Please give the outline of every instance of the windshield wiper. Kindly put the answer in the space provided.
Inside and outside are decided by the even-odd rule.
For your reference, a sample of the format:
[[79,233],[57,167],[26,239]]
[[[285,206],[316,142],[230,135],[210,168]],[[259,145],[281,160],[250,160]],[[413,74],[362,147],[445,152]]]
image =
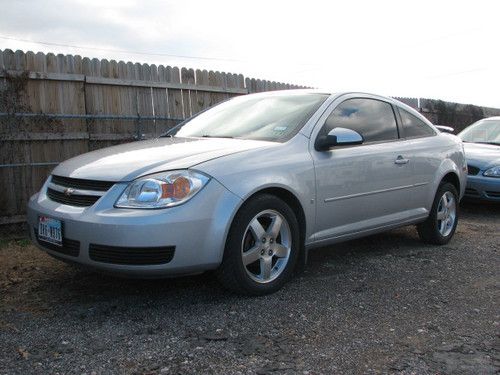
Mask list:
[[213,135],[206,134],[202,135],[202,137],[207,138],[229,138],[231,139],[235,137],[231,136],[223,136]]
[[500,143],[498,142],[474,142],[477,143],[482,144],[495,145],[500,146]]

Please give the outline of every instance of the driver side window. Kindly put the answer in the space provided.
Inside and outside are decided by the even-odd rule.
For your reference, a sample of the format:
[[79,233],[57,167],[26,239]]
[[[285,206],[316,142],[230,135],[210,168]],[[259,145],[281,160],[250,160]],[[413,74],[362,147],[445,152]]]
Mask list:
[[398,132],[397,125],[393,109],[391,104],[379,100],[360,98],[346,100],[337,106],[327,119],[319,135],[325,135],[336,127],[340,127],[354,130],[362,135],[366,143],[373,142],[390,141],[398,139]]

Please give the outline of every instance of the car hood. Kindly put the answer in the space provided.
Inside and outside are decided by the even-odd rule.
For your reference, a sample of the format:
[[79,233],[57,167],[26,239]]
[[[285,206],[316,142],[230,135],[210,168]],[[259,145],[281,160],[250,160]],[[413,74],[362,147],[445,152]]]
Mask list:
[[109,181],[130,181],[141,176],[162,171],[188,168],[209,160],[252,149],[277,146],[279,143],[260,141],[233,139],[211,138],[204,139],[194,138],[173,138],[167,137],[144,141],[134,142],[93,151],[73,158],[59,164],[52,173],[56,175],[75,178]]
[[484,144],[476,143],[464,143],[465,155],[466,155],[467,163],[473,166],[475,166],[483,170],[491,166],[496,165],[500,165],[500,146]]

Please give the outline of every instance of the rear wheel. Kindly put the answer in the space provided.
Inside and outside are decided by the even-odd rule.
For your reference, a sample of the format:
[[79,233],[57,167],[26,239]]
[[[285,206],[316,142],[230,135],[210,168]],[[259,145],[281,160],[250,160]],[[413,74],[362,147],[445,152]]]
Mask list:
[[266,194],[255,197],[248,201],[238,212],[232,223],[226,244],[223,262],[216,273],[224,287],[240,294],[259,295],[272,293],[281,288],[291,275],[299,254],[299,229],[297,220],[292,209],[283,201],[275,196]]
[[430,214],[427,220],[417,226],[417,228],[420,238],[425,242],[440,245],[448,243],[452,237],[456,229],[458,221],[458,194],[455,186],[450,183],[442,183],[438,189],[433,204]]

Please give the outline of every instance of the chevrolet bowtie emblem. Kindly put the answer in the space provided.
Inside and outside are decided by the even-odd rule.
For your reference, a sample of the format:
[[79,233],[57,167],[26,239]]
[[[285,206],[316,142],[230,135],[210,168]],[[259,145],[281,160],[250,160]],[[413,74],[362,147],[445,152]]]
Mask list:
[[64,195],[69,196],[74,193],[75,190],[72,188],[66,188],[64,191]]

